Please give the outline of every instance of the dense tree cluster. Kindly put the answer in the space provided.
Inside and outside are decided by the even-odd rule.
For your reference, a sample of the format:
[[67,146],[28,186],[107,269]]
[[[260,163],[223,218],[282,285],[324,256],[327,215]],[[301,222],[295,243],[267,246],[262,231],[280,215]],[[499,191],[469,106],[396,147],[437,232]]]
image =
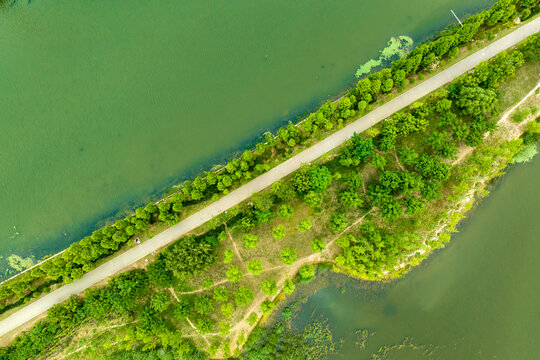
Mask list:
[[336,262],[338,266],[347,270],[353,275],[366,278],[373,279],[384,275],[384,269],[390,269],[398,265],[398,260],[400,260],[402,255],[407,254],[418,248],[420,243],[417,236],[405,233],[401,234],[383,234],[370,223],[365,223],[361,227],[359,236],[348,235],[338,240],[338,245],[343,249],[343,253],[336,258]]

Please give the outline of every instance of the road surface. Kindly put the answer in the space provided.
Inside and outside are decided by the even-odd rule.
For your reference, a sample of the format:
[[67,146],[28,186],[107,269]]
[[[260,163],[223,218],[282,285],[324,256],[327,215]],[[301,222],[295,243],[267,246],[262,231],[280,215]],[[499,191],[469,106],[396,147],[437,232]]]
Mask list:
[[313,161],[343,143],[355,133],[360,133],[447,83],[471,69],[480,63],[511,47],[531,35],[537,33],[540,29],[540,18],[537,18],[491,44],[485,48],[474,53],[445,70],[379,107],[347,126],[274,168],[256,178],[170,228],[139,245],[112,259],[86,274],[81,279],[65,285],[30,304],[6,318],[0,321],[0,337],[15,329],[45,312],[51,307],[64,301],[74,294],[80,293],[89,287],[111,276],[157,250],[170,244],[185,234],[205,223],[226,210],[234,206],[298,169],[304,164]]

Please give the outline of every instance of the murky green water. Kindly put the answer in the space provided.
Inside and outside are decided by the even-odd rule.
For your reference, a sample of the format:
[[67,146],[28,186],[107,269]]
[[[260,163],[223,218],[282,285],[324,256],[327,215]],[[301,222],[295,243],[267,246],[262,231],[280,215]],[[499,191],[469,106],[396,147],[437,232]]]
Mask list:
[[15,253],[25,256],[55,252],[94,228],[99,221],[148,200],[181,179],[222,160],[264,132],[306,111],[349,86],[358,65],[377,55],[391,36],[405,34],[419,41],[454,21],[449,11],[452,7],[461,17],[487,7],[495,0],[346,0],[337,2],[320,0],[229,1],[55,0],[19,0],[8,10],[0,10],[0,257]]
[[[300,324],[310,319],[313,311],[327,317],[337,337],[343,338],[342,354],[331,359],[368,359],[381,347],[399,345],[407,338],[418,348],[414,351],[411,344],[391,351],[383,359],[503,359],[524,360],[540,358],[540,314],[539,309],[540,279],[540,224],[537,217],[540,212],[540,189],[537,180],[540,176],[540,156],[532,162],[514,167],[497,184],[491,195],[482,202],[462,225],[448,247],[437,252],[427,261],[404,278],[380,287],[335,275],[326,273],[317,280],[323,285],[327,281],[336,285],[326,287],[316,293],[301,307],[296,322]],[[362,338],[355,333],[360,329],[366,329],[374,334],[368,336],[364,350],[354,344]],[[341,286],[346,289],[343,294],[340,290]]]

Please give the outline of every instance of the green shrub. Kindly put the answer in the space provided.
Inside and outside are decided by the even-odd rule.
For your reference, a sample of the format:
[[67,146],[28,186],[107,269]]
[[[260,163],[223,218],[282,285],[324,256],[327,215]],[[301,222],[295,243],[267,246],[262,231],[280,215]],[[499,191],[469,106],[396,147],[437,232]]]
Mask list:
[[261,284],[261,289],[264,294],[268,296],[276,296],[277,294],[277,285],[275,280],[269,279],[265,279]]
[[254,297],[253,293],[250,288],[249,288],[245,286],[240,286],[235,292],[234,290],[235,302],[236,302],[238,306],[246,306],[250,304],[254,299]]
[[257,235],[248,233],[243,236],[242,241],[244,248],[249,249],[253,249],[258,246],[259,240]]
[[234,256],[234,254],[233,250],[229,249],[227,249],[224,253],[223,261],[225,264],[229,263],[233,260]]
[[529,108],[523,108],[525,109],[520,109],[515,111],[512,115],[512,118],[513,122],[518,123],[520,123],[524,121],[530,114],[531,113]]
[[275,306],[275,305],[272,301],[268,300],[266,300],[261,304],[260,309],[263,314],[268,314],[272,311]]
[[300,232],[304,232],[310,229],[311,229],[312,225],[311,221],[308,219],[300,221],[298,225],[298,229]]
[[223,287],[218,287],[214,288],[214,294],[213,298],[215,302],[222,303],[229,301],[229,292],[227,288]]
[[282,250],[281,251],[281,257],[280,255],[281,260],[284,264],[289,265],[293,264],[297,259],[297,254],[296,249],[290,248],[286,248]]
[[311,265],[303,265],[299,270],[299,271],[298,275],[300,282],[308,282],[312,280],[315,275],[315,267]]
[[274,227],[273,226],[272,232],[273,238],[277,240],[282,239],[285,235],[285,230],[284,225],[279,225]]
[[325,242],[322,240],[318,239],[315,239],[311,240],[311,246],[313,251],[319,253],[323,251],[325,247]]
[[250,261],[247,265],[247,271],[255,275],[261,274],[263,271],[263,269],[261,261],[257,259]]
[[289,279],[287,279],[284,284],[283,287],[283,292],[286,294],[292,294],[293,290],[294,292],[295,287],[294,282]]
[[233,282],[237,282],[241,280],[243,274],[242,273],[241,269],[234,265],[231,265],[226,271],[226,276],[229,281]]
[[280,206],[277,211],[278,216],[282,218],[283,219],[288,219],[292,216],[294,212],[293,208],[289,205],[288,204],[284,204]]

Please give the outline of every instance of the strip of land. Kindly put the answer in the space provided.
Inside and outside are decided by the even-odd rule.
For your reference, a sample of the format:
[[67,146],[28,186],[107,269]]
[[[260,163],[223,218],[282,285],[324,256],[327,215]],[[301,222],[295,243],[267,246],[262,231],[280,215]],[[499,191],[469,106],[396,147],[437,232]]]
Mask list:
[[89,287],[106,279],[137,261],[166,246],[230,208],[238,204],[277,181],[297,170],[304,164],[313,161],[346,141],[355,133],[360,133],[449,82],[486,60],[522,41],[527,37],[540,31],[540,17],[514,31],[481,50],[471,55],[376,109],[354,122],[246,184],[168,229],[139,245],[112,259],[70,284],[65,285],[19,310],[0,322],[0,337],[42,314],[53,306],[66,300],[72,295],[82,292]]

